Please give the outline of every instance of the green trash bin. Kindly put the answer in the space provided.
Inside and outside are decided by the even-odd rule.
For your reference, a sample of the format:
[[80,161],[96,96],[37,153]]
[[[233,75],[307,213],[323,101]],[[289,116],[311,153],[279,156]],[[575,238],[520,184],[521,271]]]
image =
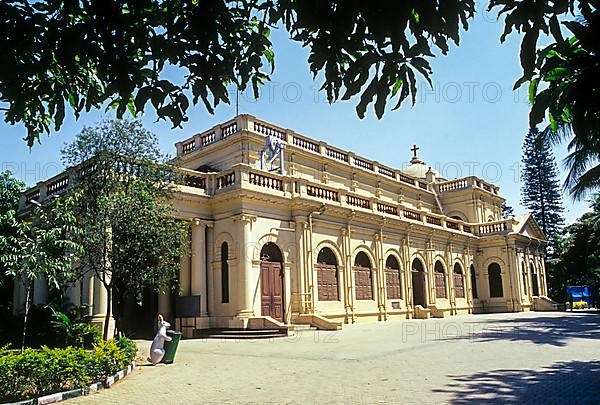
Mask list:
[[174,360],[178,346],[179,342],[183,333],[171,330],[167,330],[167,335],[173,339],[170,341],[164,341],[164,347],[165,353],[163,358],[161,362],[167,364],[172,364]]

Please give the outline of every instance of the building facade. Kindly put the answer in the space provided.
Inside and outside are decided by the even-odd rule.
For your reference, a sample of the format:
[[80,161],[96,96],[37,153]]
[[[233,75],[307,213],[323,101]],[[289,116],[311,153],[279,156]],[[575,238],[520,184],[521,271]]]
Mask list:
[[[189,336],[194,328],[240,328],[303,323],[323,328],[335,328],[341,324],[375,320],[439,317],[482,312],[510,312],[543,309],[548,301],[544,263],[545,237],[531,215],[503,220],[502,205],[505,200],[499,193],[498,187],[474,176],[447,181],[418,158],[415,146],[410,165],[402,169],[393,168],[245,114],[176,144],[183,179],[172,198],[179,217],[191,224],[190,256],[181,258],[180,295],[198,297],[199,313],[181,320]],[[98,281],[91,274],[69,290],[74,303],[89,305],[89,315],[101,323],[105,314],[106,295]],[[69,189],[68,171],[27,191],[21,200],[24,207],[30,199],[40,200]],[[178,319],[177,297],[161,293],[157,300],[157,309],[172,320]],[[34,304],[45,300],[43,281],[34,290]],[[23,301],[22,289],[15,288],[15,308]]]

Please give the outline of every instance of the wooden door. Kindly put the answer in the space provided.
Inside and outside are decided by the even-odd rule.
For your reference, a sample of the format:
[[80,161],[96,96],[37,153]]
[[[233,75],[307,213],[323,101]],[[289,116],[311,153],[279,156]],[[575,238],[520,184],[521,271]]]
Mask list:
[[281,263],[277,262],[261,261],[261,301],[262,315],[271,317],[284,323],[283,287],[283,273]]
[[454,277],[455,293],[456,298],[465,298],[463,275],[462,273],[454,273]]
[[337,266],[328,264],[316,263],[315,268],[317,272],[318,301],[324,301],[339,300],[338,275]]
[[354,265],[355,277],[355,294],[357,300],[373,300],[373,294],[372,273],[371,268],[365,267],[358,265]]
[[413,303],[416,307],[416,305],[420,305],[425,308],[427,307],[426,296],[425,273],[420,271],[414,271],[413,269],[412,273],[413,295]]

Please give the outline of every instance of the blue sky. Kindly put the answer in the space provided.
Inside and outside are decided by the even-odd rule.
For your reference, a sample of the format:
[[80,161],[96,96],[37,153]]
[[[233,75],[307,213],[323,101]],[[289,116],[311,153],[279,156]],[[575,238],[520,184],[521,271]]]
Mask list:
[[[526,211],[520,204],[520,185],[517,174],[521,155],[522,141],[527,131],[529,107],[525,88],[513,93],[513,83],[520,77],[519,54],[520,37],[513,33],[503,45],[498,41],[504,25],[482,11],[474,19],[468,32],[462,34],[460,47],[453,46],[447,56],[439,56],[432,60],[434,90],[421,83],[415,107],[407,104],[397,111],[388,110],[380,121],[370,108],[365,119],[359,120],[354,110],[357,100],[328,104],[323,93],[316,93],[320,83],[313,81],[307,62],[308,51],[289,40],[284,30],[274,30],[272,34],[276,55],[276,69],[271,82],[264,89],[258,101],[244,94],[240,98],[240,112],[252,114],[300,133],[355,152],[368,158],[399,168],[406,165],[411,155],[410,149],[414,143],[420,147],[419,156],[449,179],[473,174],[498,185],[517,215]],[[72,115],[68,116],[61,130],[43,139],[30,150],[22,139],[25,133],[24,127],[1,124],[0,170],[8,169],[29,185],[61,171],[60,148],[71,141],[84,125],[90,125],[113,114],[94,110],[76,121]],[[183,129],[172,130],[167,122],[155,123],[156,117],[149,109],[141,119],[147,128],[158,134],[163,151],[174,154],[174,143],[235,116],[235,105],[218,107],[214,116],[206,113],[201,106],[193,107],[189,113],[190,119]],[[575,203],[565,194],[565,216],[569,224],[587,210],[587,203]],[[562,159],[566,153],[564,145],[554,149],[564,178]]]

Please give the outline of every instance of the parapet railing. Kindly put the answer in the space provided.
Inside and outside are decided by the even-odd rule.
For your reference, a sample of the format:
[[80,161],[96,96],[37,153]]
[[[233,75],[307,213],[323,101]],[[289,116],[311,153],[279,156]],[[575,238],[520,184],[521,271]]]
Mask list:
[[427,192],[435,192],[440,193],[472,187],[476,187],[498,196],[499,188],[474,176],[438,183],[430,183],[421,179],[410,176],[397,169],[382,164],[378,162],[361,157],[350,151],[346,151],[323,142],[298,134],[291,130],[269,123],[247,114],[243,114],[222,124],[217,125],[208,130],[176,144],[177,156],[185,156],[197,150],[201,150],[218,141],[227,138],[235,133],[244,131],[264,136],[275,136],[287,144],[296,147],[313,154],[320,155],[362,171],[380,175],[391,180],[411,186]]
[[[242,162],[223,172],[205,173],[183,168],[175,169],[178,174],[175,183],[178,192],[208,197],[215,196],[238,189],[245,189],[267,194],[272,198],[278,196],[300,198],[316,201],[322,204],[345,208],[359,212],[374,214],[378,216],[391,217],[414,223],[418,223],[430,227],[436,227],[453,232],[467,233],[476,236],[487,236],[512,232],[515,221],[511,219],[485,223],[473,224],[387,200],[374,196],[370,197],[359,195],[348,190],[328,187],[320,183],[260,170]],[[67,192],[72,183],[73,170],[69,170],[54,177],[45,182],[40,182],[37,186],[26,191],[21,198],[21,208],[25,208],[31,200],[41,201],[53,195],[60,195]]]
[[478,178],[475,176],[469,176],[467,177],[433,184],[434,190],[439,194],[443,193],[448,192],[470,188],[478,188],[490,193],[497,195],[499,194],[499,189],[498,187]]

